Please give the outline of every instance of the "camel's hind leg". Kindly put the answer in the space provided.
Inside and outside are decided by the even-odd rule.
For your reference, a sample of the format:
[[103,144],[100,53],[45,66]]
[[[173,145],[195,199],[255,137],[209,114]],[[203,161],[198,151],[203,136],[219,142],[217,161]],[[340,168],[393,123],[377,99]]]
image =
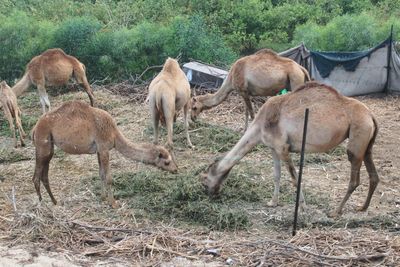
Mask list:
[[43,172],[41,178],[41,180],[53,203],[55,206],[57,203],[57,202],[52,193],[50,187],[48,176],[49,168],[49,164],[52,157],[54,153],[54,148],[55,147],[51,146],[51,150],[49,155],[44,159],[43,160],[44,167],[43,168]]
[[187,142],[189,147],[193,148],[193,144],[191,142],[189,135],[189,124],[188,120],[190,100],[189,100],[187,104],[185,105],[184,106],[184,121],[186,136]]
[[363,127],[364,125],[359,126],[352,126],[350,129],[349,141],[347,150],[348,158],[351,164],[351,172],[350,179],[347,191],[342,201],[336,211],[331,214],[335,217],[342,214],[342,210],[345,204],[355,189],[359,186],[360,182],[360,170],[363,159],[365,163],[370,176],[370,186],[368,196],[364,205],[360,210],[365,210],[368,206],[373,193],[378,183],[379,179],[377,175],[368,146],[371,141],[371,127]]
[[24,130],[23,129],[22,125],[21,116],[22,114],[20,110],[18,109],[16,116],[16,123],[19,133],[20,140],[21,142],[21,146],[25,146],[24,139],[26,136],[26,134]]
[[150,103],[151,109],[151,113],[152,121],[153,125],[154,135],[153,143],[156,145],[158,144],[159,134],[159,128],[160,116],[159,112],[156,107],[155,104]]
[[14,147],[17,147],[18,145],[17,139],[16,136],[16,132],[13,120],[13,117],[9,109],[8,109],[7,106],[3,107],[5,117],[7,118],[9,124],[10,130],[11,130],[14,142]]
[[248,127],[248,122],[249,114],[252,121],[253,119],[254,121],[254,113],[251,101],[249,95],[246,93],[241,93],[242,96],[245,102],[246,109],[245,118],[245,131]]
[[49,112],[51,109],[51,105],[44,85],[44,81],[43,83],[38,83],[37,86],[38,91],[40,98],[40,102],[42,106],[42,109],[43,113],[46,113],[46,105],[48,109]]
[[49,163],[53,155],[53,145],[49,139],[49,138],[43,139],[45,138],[38,138],[38,136],[34,136],[34,141],[36,149],[36,155],[34,175],[32,179],[40,202],[42,198],[40,191],[40,182],[42,181],[52,200],[55,205],[57,203],[52,195],[48,181],[48,175]]
[[83,64],[80,64],[80,67],[75,67],[74,70],[74,76],[79,85],[81,85],[84,89],[88,95],[90,100],[91,106],[94,106],[95,104],[94,96],[93,91],[88,82],[87,79],[85,72],[85,68]]

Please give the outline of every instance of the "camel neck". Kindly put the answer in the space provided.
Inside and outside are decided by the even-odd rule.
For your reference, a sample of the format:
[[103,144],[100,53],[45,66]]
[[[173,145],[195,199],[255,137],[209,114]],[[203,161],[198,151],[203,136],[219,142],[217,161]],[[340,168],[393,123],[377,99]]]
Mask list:
[[156,150],[154,145],[150,144],[135,144],[126,139],[120,132],[116,139],[115,143],[115,147],[117,151],[118,151],[127,158],[131,159],[132,160],[139,161],[148,164],[155,164],[155,162],[157,155]]
[[226,80],[223,83],[219,90],[214,94],[209,94],[201,97],[200,100],[203,104],[206,109],[208,109],[218,105],[226,99],[233,88],[232,89],[229,77],[229,75]]
[[260,136],[260,131],[258,125],[253,124],[250,127],[239,141],[233,148],[218,164],[216,169],[216,173],[217,177],[222,177],[235,165],[249,152],[253,149],[253,147],[261,141]]

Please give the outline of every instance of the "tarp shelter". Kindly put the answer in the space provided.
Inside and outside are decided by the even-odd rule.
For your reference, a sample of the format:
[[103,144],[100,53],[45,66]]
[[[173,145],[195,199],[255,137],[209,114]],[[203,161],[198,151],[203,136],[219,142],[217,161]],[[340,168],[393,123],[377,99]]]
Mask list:
[[195,86],[199,86],[212,89],[218,89],[222,84],[224,80],[228,75],[228,71],[213,66],[198,62],[194,61],[183,64],[183,69],[190,83]]
[[383,92],[386,90],[400,92],[400,57],[392,44],[391,38],[388,39],[368,50],[356,52],[329,52],[309,51],[303,44],[280,53],[280,55],[291,58],[301,65],[308,69],[310,74],[313,79],[331,86],[335,88],[343,94],[349,96],[362,95],[366,94]]

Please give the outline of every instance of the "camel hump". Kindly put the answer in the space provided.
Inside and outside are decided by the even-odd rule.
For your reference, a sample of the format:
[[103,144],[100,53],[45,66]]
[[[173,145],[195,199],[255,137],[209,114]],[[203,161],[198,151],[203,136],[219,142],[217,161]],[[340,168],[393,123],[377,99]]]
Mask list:
[[319,83],[320,82],[310,81],[312,82],[308,82],[303,85],[299,86],[293,93],[297,93],[306,90],[314,89],[314,90],[318,88],[318,89],[322,89],[330,92],[338,96],[340,96],[340,94],[337,90],[332,87],[325,84]]
[[261,54],[265,54],[278,55],[276,52],[271,49],[267,48],[264,48],[259,50],[254,54],[256,55]]
[[53,49],[49,49],[45,51],[40,55],[42,56],[46,56],[50,57],[58,55],[67,56],[67,55],[62,49],[58,48],[51,48]]
[[162,71],[163,69],[163,71],[172,73],[178,70],[179,69],[180,71],[180,68],[179,63],[175,59],[168,57],[164,64]]

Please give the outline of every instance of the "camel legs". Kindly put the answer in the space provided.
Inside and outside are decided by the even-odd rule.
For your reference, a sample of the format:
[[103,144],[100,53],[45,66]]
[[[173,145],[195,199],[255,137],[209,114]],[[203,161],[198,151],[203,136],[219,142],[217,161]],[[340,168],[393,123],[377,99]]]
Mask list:
[[45,142],[47,143],[42,144],[40,148],[37,145],[35,169],[33,178],[33,182],[40,202],[42,198],[40,191],[40,182],[42,182],[46,189],[54,205],[58,204],[51,191],[49,182],[48,178],[49,164],[52,157],[54,153],[54,146],[49,142]]
[[360,183],[360,170],[363,160],[369,175],[369,189],[367,197],[364,205],[357,209],[360,211],[365,211],[368,207],[370,203],[371,198],[379,182],[379,177],[378,177],[374,163],[372,159],[371,148],[367,146],[371,141],[370,135],[371,129],[364,127],[352,127],[350,131],[349,141],[347,150],[348,158],[351,164],[351,172],[350,179],[347,191],[342,201],[336,211],[331,214],[334,217],[340,215],[345,204],[353,192],[358,186]]
[[46,106],[48,107],[48,111],[50,111],[51,107],[47,92],[46,91],[44,84],[39,84],[38,82],[37,87],[40,98],[40,102],[42,106],[42,109],[43,113],[46,113]]
[[18,145],[16,136],[16,132],[14,124],[12,115],[10,111],[7,107],[4,107],[3,110],[4,110],[4,114],[8,121],[10,129],[11,130],[14,142],[14,147],[17,147]]
[[281,175],[281,163],[279,157],[275,151],[276,150],[272,150],[272,154],[274,163],[274,193],[272,198],[268,203],[267,205],[273,207],[277,206],[279,198],[280,181]]
[[99,174],[102,181],[102,191],[101,195],[103,200],[107,199],[110,205],[114,208],[118,206],[113,196],[112,187],[112,177],[110,172],[109,155],[109,151],[104,151],[106,152],[99,152],[97,153],[99,165]]
[[254,113],[251,101],[249,95],[245,93],[243,93],[241,94],[245,102],[246,107],[245,120],[245,129],[243,130],[246,130],[248,126],[248,118],[250,114],[251,120],[254,120]]
[[153,143],[156,145],[158,144],[159,132],[159,126],[160,116],[158,111],[155,105],[151,105],[152,107],[151,115],[152,117],[154,133],[154,139]]
[[[284,144],[281,151],[276,151],[277,154],[282,161],[284,161],[286,167],[290,174],[293,186],[297,187],[298,176],[291,157],[290,158],[289,149],[289,144]],[[302,210],[305,206],[305,201],[303,193],[301,187],[300,189],[300,200],[299,198],[300,203],[300,207]],[[279,185],[278,188],[275,188],[274,197],[275,197],[277,201],[278,198],[279,190]],[[278,179],[276,176],[275,181],[275,187],[277,187],[276,180]],[[275,172],[278,172],[277,171],[275,168]],[[276,197],[275,195],[276,193],[277,195]],[[274,167],[276,168],[276,165]]]
[[192,145],[189,135],[189,121],[188,123],[189,109],[190,101],[185,105],[184,106],[184,121],[186,136],[187,142],[189,147],[193,147],[193,143]]
[[360,211],[365,211],[369,206],[371,198],[379,182],[379,178],[372,158],[372,154],[371,151],[367,151],[367,152],[364,158],[364,163],[366,167],[367,171],[369,175],[369,181],[370,179],[368,195],[364,204],[364,205],[357,209]]
[[18,109],[16,116],[15,116],[17,128],[18,128],[20,140],[21,142],[21,146],[25,146],[24,139],[26,136],[26,134],[24,130],[23,129],[21,119],[21,111]]
[[94,106],[95,104],[94,96],[93,91],[90,86],[87,80],[87,78],[85,72],[83,68],[75,68],[74,70],[74,74],[76,81],[77,79],[78,84],[82,86],[88,95],[90,100],[91,106]]

